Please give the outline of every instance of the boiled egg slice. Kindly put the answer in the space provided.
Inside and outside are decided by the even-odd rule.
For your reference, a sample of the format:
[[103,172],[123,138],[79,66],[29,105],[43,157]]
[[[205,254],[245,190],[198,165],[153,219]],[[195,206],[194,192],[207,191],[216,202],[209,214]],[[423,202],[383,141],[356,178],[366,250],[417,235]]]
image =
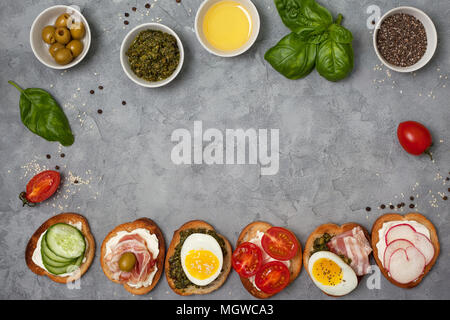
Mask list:
[[216,239],[210,235],[198,233],[194,233],[187,237],[182,246],[180,255],[183,271],[189,280],[196,285],[201,286],[206,286],[217,278],[222,270],[223,260],[223,254],[220,246]]
[[311,277],[316,286],[327,294],[335,296],[342,296],[348,294],[356,288],[358,281],[356,274],[352,268],[347,264],[337,255],[328,251],[320,251],[313,254],[309,259],[308,270]]

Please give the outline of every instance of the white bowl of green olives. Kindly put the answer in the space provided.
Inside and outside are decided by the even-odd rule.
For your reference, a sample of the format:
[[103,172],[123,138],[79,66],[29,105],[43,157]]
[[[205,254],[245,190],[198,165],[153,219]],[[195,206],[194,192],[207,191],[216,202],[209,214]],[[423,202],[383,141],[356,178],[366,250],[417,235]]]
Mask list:
[[62,5],[56,5],[45,10],[35,19],[32,25],[30,33],[30,43],[34,54],[39,61],[48,67],[55,69],[67,69],[76,65],[83,60],[89,49],[91,40],[91,34],[88,22],[80,12],[74,7]]

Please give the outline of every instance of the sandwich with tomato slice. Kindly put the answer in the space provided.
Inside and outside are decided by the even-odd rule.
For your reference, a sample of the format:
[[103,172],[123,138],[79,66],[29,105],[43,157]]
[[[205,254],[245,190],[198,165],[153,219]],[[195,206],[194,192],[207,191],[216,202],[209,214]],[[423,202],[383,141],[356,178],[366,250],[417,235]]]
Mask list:
[[257,221],[250,224],[243,229],[238,239],[235,250],[232,257],[232,264],[234,269],[239,275],[242,283],[249,293],[258,298],[263,299],[271,297],[278,293],[295,280],[301,271],[302,261],[302,250],[301,245],[294,233],[287,229],[279,227],[275,227],[265,222]]

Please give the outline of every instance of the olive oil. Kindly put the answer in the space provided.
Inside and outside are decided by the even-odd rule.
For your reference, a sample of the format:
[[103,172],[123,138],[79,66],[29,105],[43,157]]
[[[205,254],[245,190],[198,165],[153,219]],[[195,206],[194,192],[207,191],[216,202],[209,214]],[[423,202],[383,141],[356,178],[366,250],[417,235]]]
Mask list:
[[250,15],[246,8],[236,1],[223,0],[213,5],[206,13],[203,22],[203,32],[207,41],[214,47],[219,50],[228,52],[236,50],[242,47],[250,38],[252,31],[252,20]]

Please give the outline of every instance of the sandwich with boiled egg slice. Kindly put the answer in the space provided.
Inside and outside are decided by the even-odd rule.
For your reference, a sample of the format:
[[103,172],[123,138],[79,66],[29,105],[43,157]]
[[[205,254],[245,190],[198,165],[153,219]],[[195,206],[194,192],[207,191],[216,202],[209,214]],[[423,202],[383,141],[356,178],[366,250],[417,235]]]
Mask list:
[[161,231],[157,224],[152,220],[147,218],[141,218],[131,222],[122,224],[114,228],[105,238],[102,244],[100,258],[103,271],[110,280],[116,283],[122,284],[127,291],[136,295],[142,295],[151,291],[157,284],[162,274],[165,252],[165,242]]
[[172,290],[176,293],[183,296],[198,294],[207,294],[218,289],[224,284],[231,270],[231,261],[232,249],[230,243],[224,236],[220,234],[209,224],[200,220],[194,220],[186,223],[175,231],[170,245],[167,252],[165,263],[165,272],[168,283]]
[[369,260],[369,256],[372,251],[370,244],[370,237],[367,231],[361,226],[355,223],[347,223],[341,226],[329,223],[320,226],[313,231],[306,242],[303,257],[303,263],[314,284],[327,295],[337,297],[346,295],[354,290],[363,276],[371,272]]

